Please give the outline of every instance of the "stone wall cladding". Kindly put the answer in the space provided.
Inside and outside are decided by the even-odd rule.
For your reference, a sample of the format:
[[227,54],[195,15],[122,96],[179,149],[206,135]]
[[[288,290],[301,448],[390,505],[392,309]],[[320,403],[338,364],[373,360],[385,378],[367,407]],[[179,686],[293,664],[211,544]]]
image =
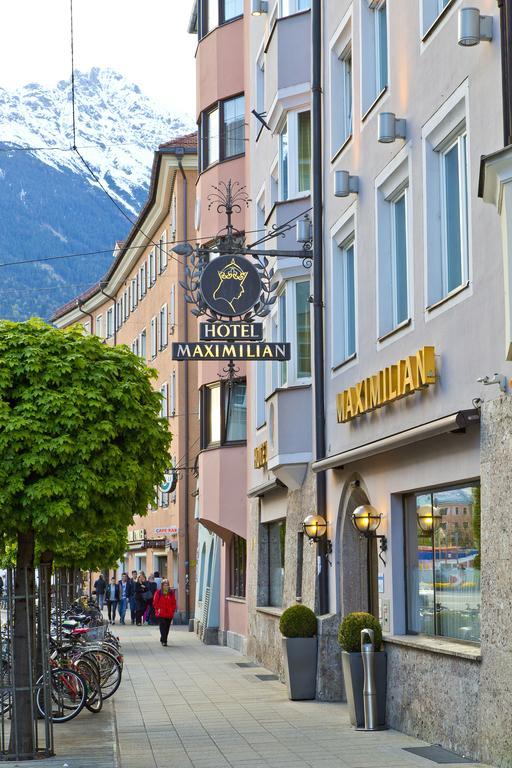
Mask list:
[[479,721],[479,738],[481,759],[506,768],[512,768],[512,639],[512,560],[511,556],[512,502],[512,397],[502,396],[484,404],[481,411],[481,581],[482,587],[481,634],[482,661],[480,694],[478,703]]
[[437,743],[459,754],[479,759],[478,708],[480,677],[480,662],[388,644],[384,646],[388,656],[387,711],[388,724],[396,729],[431,743]]

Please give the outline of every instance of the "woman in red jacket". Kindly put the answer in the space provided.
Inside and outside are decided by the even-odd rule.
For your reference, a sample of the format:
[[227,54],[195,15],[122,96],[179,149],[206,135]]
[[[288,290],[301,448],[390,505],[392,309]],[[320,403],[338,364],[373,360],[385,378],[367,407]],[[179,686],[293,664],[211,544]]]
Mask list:
[[158,619],[160,628],[160,641],[162,645],[166,647],[170,627],[176,608],[176,604],[175,591],[170,589],[169,582],[167,579],[162,579],[161,588],[155,592],[153,599],[153,605],[157,619]]

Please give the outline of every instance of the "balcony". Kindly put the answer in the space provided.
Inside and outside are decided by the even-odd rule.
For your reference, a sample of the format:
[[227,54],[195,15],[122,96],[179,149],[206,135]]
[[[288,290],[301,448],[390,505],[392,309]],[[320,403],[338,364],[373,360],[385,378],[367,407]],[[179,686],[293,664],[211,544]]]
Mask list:
[[199,491],[200,521],[211,531],[224,538],[233,532],[246,539],[246,475],[247,471],[246,460],[246,445],[234,445],[212,448],[202,451],[199,457]]
[[291,490],[300,489],[305,478],[308,466],[312,459],[312,389],[310,384],[277,389],[267,399],[268,419],[267,468],[278,480]]

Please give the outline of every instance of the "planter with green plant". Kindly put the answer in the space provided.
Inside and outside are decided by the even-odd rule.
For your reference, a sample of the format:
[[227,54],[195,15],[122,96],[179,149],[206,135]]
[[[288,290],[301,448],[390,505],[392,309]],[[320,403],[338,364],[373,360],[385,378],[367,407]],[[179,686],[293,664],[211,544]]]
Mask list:
[[386,652],[381,650],[382,642],[382,631],[380,623],[373,615],[363,612],[355,612],[347,615],[343,620],[339,628],[338,640],[342,650],[342,666],[351,724],[357,727],[364,727],[364,714],[363,691],[364,680],[361,650],[361,630],[370,629],[374,631],[375,653],[375,677],[377,692],[377,713],[379,726],[385,726],[386,683],[387,679],[387,659]]
[[317,647],[317,619],[315,613],[304,605],[294,605],[285,610],[281,617],[279,626],[283,639],[283,648],[285,667],[285,675],[289,698],[293,700],[301,700],[314,699],[316,695]]

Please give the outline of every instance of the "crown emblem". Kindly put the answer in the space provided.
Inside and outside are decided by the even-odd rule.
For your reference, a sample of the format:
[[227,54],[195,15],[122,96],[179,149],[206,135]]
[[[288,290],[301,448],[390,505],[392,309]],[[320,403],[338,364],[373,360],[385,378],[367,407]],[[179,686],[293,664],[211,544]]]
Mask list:
[[219,277],[221,281],[233,279],[238,281],[243,284],[249,272],[244,272],[239,265],[238,266],[233,258],[232,261],[222,270],[218,272]]

